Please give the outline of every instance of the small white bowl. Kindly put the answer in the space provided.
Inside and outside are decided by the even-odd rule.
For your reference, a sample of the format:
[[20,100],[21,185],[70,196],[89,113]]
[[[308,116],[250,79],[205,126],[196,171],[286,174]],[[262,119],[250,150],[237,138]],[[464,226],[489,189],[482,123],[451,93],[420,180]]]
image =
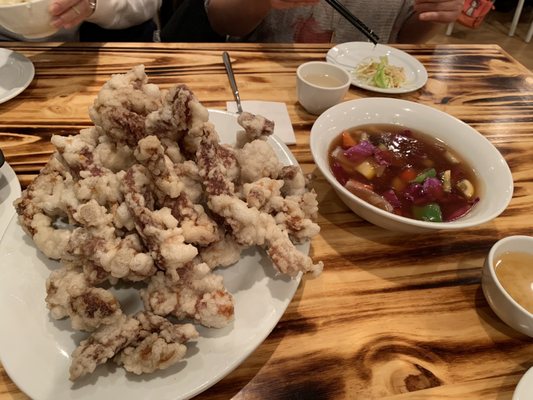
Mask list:
[[512,400],[531,400],[531,395],[533,392],[533,367],[531,367],[522,377],[518,383],[513,394]]
[[[296,73],[297,77],[297,94],[299,103],[310,113],[316,115],[320,114],[329,108],[342,101],[351,84],[351,76],[345,69],[330,63],[323,61],[315,61],[305,63],[299,66]],[[334,82],[334,84],[327,84],[323,82],[318,82],[312,79],[313,75],[315,78],[319,76]]]
[[48,10],[51,0],[29,0],[25,2],[5,5],[0,5],[0,25],[12,32],[23,36],[29,39],[34,39],[47,37],[52,35],[59,30],[51,25],[52,18]]
[[[471,227],[485,223],[493,219],[503,212],[511,200],[513,192],[513,179],[508,166],[501,154],[485,137],[470,126],[450,115],[428,106],[408,101],[389,98],[365,98],[344,102],[332,107],[319,116],[311,129],[310,146],[316,165],[347,206],[358,215],[372,223],[389,230],[415,233],[442,230],[456,230]],[[337,181],[330,168],[328,160],[328,151],[332,142],[344,129],[367,124],[393,124],[416,130],[443,141],[461,157],[474,171],[477,177],[480,201],[465,216],[450,222],[428,222],[407,218],[385,211],[366,202],[353,194]]]
[[510,236],[496,242],[492,247],[485,261],[482,272],[482,290],[490,306],[502,321],[516,330],[533,338],[533,315],[513,299],[503,287],[497,277],[495,270],[495,264],[498,258],[506,252],[521,252],[533,254],[533,237],[527,236]]

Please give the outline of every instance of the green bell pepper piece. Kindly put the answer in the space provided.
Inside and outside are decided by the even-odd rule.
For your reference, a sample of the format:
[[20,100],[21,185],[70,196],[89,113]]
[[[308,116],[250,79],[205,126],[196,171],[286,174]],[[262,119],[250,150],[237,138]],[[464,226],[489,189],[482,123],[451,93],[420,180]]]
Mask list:
[[432,177],[436,177],[436,171],[434,168],[430,168],[430,169],[425,170],[418,174],[415,179],[410,182],[417,183],[422,183],[426,180],[425,179]]
[[434,222],[442,222],[442,215],[440,207],[437,203],[430,203],[424,206],[413,206],[412,210],[413,214],[416,219],[425,221]]
[[390,83],[390,79],[386,75],[384,69],[385,69],[385,65],[381,63],[380,63],[374,76],[373,79],[375,86],[379,87],[380,88],[388,88]]

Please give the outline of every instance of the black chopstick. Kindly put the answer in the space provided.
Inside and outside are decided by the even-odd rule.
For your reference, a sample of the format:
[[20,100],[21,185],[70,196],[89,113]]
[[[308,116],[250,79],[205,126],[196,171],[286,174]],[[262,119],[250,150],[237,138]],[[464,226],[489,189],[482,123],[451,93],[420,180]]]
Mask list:
[[376,34],[360,20],[347,9],[344,5],[340,3],[336,0],[324,0],[329,4],[356,28],[364,34],[369,40],[375,44],[379,43],[379,38],[377,34]]

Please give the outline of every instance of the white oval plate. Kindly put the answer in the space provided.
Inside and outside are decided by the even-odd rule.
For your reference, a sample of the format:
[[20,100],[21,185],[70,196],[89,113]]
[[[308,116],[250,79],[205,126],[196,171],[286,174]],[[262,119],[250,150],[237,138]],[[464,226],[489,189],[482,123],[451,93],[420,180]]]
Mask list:
[[[36,248],[14,218],[11,222],[0,245],[2,260],[0,268],[0,318],[2,325],[0,332],[0,356],[5,369],[16,385],[34,400],[91,399],[130,400],[143,399],[172,400],[189,398],[207,389],[232,371],[265,339],[280,319],[299,285],[300,276],[294,280],[277,276],[271,262],[261,251],[251,249],[243,253],[241,260],[233,266],[219,270],[227,288],[234,296],[235,322],[222,330],[199,327],[200,337],[196,343],[189,344],[185,359],[167,370],[145,375],[136,376],[110,363],[98,367],[94,373],[73,384],[67,379],[71,353],[84,334],[72,331],[68,321],[51,321],[45,302],[45,280],[58,263],[47,259]],[[242,129],[237,125],[235,115],[213,110],[209,117],[216,127],[222,142],[233,143],[236,131]],[[115,292],[126,313],[134,312],[142,306],[137,291],[125,289]],[[296,161],[286,146],[275,138],[269,138],[270,142],[282,162],[287,165],[297,165]],[[309,242],[297,248],[307,254],[309,250]]]
[[348,42],[334,46],[329,50],[326,56],[327,61],[345,68],[351,73],[359,63],[368,58],[376,59],[382,56],[388,56],[389,63],[399,67],[403,67],[406,75],[406,82],[401,88],[381,88],[367,84],[359,80],[356,76],[352,74],[352,85],[371,91],[382,93],[395,94],[412,92],[422,87],[426,84],[428,77],[425,67],[415,58],[403,51],[395,48],[380,44],[375,45],[368,42]]
[[11,50],[3,48],[0,48],[0,104],[5,102],[13,98],[18,95],[26,89],[32,81],[34,76],[35,70],[32,62],[24,56]]
[[15,199],[21,196],[21,186],[15,173],[6,161],[0,168],[0,239],[2,238],[3,234],[9,223],[12,217],[15,213],[15,209],[12,204]]
[[533,366],[524,374],[518,383],[513,394],[512,400],[531,400],[533,392]]

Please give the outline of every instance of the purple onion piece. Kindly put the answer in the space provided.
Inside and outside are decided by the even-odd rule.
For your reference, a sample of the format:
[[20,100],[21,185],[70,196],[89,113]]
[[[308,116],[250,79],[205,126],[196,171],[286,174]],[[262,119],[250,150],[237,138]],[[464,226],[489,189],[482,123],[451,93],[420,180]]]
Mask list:
[[364,140],[356,145],[351,147],[344,152],[344,154],[349,160],[354,161],[361,161],[370,156],[374,153],[375,146],[369,142]]
[[423,193],[425,198],[429,201],[433,201],[437,200],[441,198],[443,194],[443,189],[442,184],[440,180],[436,178],[426,178],[423,184]]
[[404,192],[404,197],[409,201],[413,203],[418,200],[422,198],[423,198],[423,187],[421,184],[415,183],[411,183],[413,184],[408,185]]
[[389,161],[389,157],[390,157],[389,153],[380,149],[376,147],[374,151],[374,157],[378,164],[381,165],[386,166],[390,166],[391,162]]
[[391,204],[394,209],[398,209],[401,208],[401,203],[396,194],[394,190],[390,189],[382,193],[382,197]]
[[453,221],[458,219],[465,215],[472,207],[472,205],[468,204],[461,207],[452,212],[445,221],[447,222],[449,221]]
[[347,183],[349,179],[349,175],[343,168],[338,161],[334,160],[332,164],[332,171],[334,175],[339,182],[343,186]]

